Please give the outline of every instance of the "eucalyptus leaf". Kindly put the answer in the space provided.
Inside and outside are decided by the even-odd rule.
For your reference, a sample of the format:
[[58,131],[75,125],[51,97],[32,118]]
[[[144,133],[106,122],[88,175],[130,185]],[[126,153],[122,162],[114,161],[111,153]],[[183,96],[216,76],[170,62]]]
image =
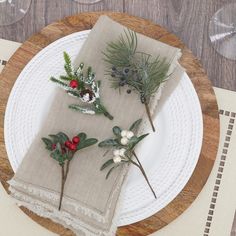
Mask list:
[[119,144],[115,139],[107,139],[103,141],[98,144],[99,147],[108,147],[120,145]]
[[113,132],[115,135],[120,137],[121,133],[121,131],[122,131],[120,127],[116,126],[113,127]]
[[101,171],[107,167],[112,164],[114,164],[114,163],[113,159],[110,159],[108,160],[102,165],[100,169]]
[[145,133],[147,134],[144,134],[138,137],[139,142],[140,141],[145,138],[145,137],[149,135],[149,133]]
[[136,131],[140,124],[141,124],[142,120],[143,119],[139,119],[137,120],[130,126],[129,130],[132,131]]
[[115,169],[121,165],[117,165],[115,166],[114,166],[110,169],[106,175],[106,179],[108,179],[108,178],[114,169]]
[[150,135],[148,133],[143,135],[142,135],[138,137],[134,136],[130,139],[129,144],[129,148],[132,149],[142,140],[148,135]]

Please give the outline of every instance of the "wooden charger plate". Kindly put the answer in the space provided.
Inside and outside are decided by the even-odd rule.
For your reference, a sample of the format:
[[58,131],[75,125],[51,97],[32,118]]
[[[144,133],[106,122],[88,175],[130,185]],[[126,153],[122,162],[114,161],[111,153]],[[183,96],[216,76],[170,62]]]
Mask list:
[[[180,40],[174,35],[170,33],[165,29],[147,20],[122,13],[104,12],[93,12],[91,13],[84,13],[77,15],[68,17],[60,21],[53,23],[42,29],[40,33],[34,35],[25,42],[16,52],[7,64],[0,76],[0,110],[1,114],[0,125],[0,179],[7,190],[8,186],[6,181],[12,178],[14,173],[9,163],[5,147],[3,130],[4,124],[4,114],[9,94],[18,76],[27,63],[42,49],[54,41],[60,38],[75,32],[91,29],[96,22],[100,15],[106,14],[116,21],[130,28],[135,31],[168,44],[182,49],[183,55],[179,63],[184,67],[194,86],[200,101],[202,110],[204,127],[203,141],[201,153],[196,167],[192,176],[184,188],[173,201],[160,211],[154,215],[140,222],[119,228],[117,232],[118,236],[142,236],[147,235],[156,231],[168,224],[181,214],[185,210],[186,210],[198,195],[205,184],[212,169],[217,153],[219,138],[219,118],[217,102],[212,86],[199,62]],[[22,208],[32,219],[48,229],[63,236],[68,236],[75,235],[69,230],[64,228],[48,219],[40,217],[26,209]]]

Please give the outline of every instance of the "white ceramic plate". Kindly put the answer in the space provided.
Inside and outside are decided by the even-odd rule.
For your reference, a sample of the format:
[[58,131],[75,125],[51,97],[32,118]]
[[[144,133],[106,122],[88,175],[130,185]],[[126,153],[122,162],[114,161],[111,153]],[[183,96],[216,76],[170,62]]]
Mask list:
[[[181,191],[191,176],[197,162],[201,148],[203,131],[202,119],[202,115],[198,97],[190,80],[185,73],[181,79],[168,81],[159,104],[159,110],[157,116],[154,121],[158,132],[151,134],[139,148],[138,152],[141,160],[157,195],[157,200],[154,199],[143,177],[135,167],[131,167],[121,195],[121,208],[119,222],[119,226],[130,224],[144,219],[152,215],[163,208],[175,198]],[[51,75],[57,76],[63,73],[63,61],[62,52],[67,51],[74,60],[90,31],[83,31],[75,33],[60,39],[51,44],[37,54],[27,65],[19,76],[11,92],[8,102],[5,117],[5,124],[4,128],[6,148],[10,162],[15,172],[39,129],[42,120],[45,114],[47,114],[51,101],[56,88],[48,79]]]

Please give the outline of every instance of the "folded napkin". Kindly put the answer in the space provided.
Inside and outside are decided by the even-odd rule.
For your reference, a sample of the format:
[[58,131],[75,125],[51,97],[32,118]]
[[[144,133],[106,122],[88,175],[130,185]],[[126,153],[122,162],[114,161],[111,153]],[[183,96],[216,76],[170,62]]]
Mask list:
[[[53,159],[49,157],[49,153],[45,148],[40,138],[61,131],[66,133],[71,137],[80,132],[85,132],[90,137],[94,137],[101,141],[108,137],[112,136],[112,127],[118,125],[123,128],[127,128],[136,120],[140,118],[146,118],[145,108],[140,102],[137,95],[129,95],[124,92],[120,94],[115,90],[110,88],[110,82],[105,76],[105,64],[103,60],[103,56],[101,52],[105,50],[107,42],[117,39],[122,32],[126,28],[105,16],[101,16],[90,33],[79,54],[75,62],[75,66],[82,62],[92,67],[96,73],[97,79],[102,80],[101,89],[101,96],[103,103],[114,117],[113,122],[103,116],[91,115],[87,115],[68,109],[68,104],[77,103],[78,100],[65,94],[65,92],[59,89],[56,93],[49,112],[41,127],[40,131],[32,143],[15,175],[10,182],[10,187],[11,195],[18,200],[19,204],[24,206],[41,216],[50,218],[54,221],[59,223],[72,230],[78,235],[99,235],[103,236],[114,235],[117,229],[116,222],[118,215],[118,201],[123,181],[129,167],[117,168],[107,180],[105,178],[106,171],[102,172],[99,170],[101,166],[109,156],[103,157],[104,151],[95,145],[90,148],[79,151],[72,161],[69,174],[66,181],[61,211],[58,211],[58,207],[61,181],[61,175],[60,167]],[[138,34],[138,50],[148,53],[155,56],[165,57],[171,64],[170,72],[173,79],[178,76],[182,71],[178,65],[177,61],[181,54],[179,49],[166,45],[162,43]],[[159,92],[151,101],[151,113],[155,115],[155,110],[160,94]],[[144,124],[143,129],[147,129]]]

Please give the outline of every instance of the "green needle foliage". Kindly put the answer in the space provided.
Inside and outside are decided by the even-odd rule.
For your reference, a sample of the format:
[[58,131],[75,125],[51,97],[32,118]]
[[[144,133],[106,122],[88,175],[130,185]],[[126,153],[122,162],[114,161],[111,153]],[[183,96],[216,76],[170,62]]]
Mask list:
[[80,63],[79,68],[74,68],[71,61],[70,56],[64,51],[64,63],[65,61],[64,67],[66,74],[64,75],[60,75],[59,78],[51,77],[50,80],[66,91],[67,94],[77,98],[81,100],[85,104],[83,105],[77,104],[73,104],[69,105],[69,108],[83,113],[92,115],[97,114],[102,114],[111,120],[114,118],[107,110],[101,101],[100,94],[100,89],[101,81],[95,81],[95,74],[90,66],[86,70],[84,63]]
[[[150,55],[143,52],[137,51],[138,42],[136,33],[130,30],[125,30],[124,32],[116,41],[110,42],[107,45],[106,51],[102,53],[105,55],[104,61],[108,64],[107,74],[111,76],[110,79],[112,83],[112,87],[115,89],[125,85],[130,88],[126,91],[130,94],[132,89],[139,94],[141,102],[146,105],[146,109],[148,109],[148,104],[152,95],[156,93],[162,83],[167,80],[168,76],[168,72],[170,65],[166,60],[167,59],[162,59],[158,56],[154,58]],[[152,124],[150,114],[148,114],[150,121]],[[148,110],[147,113],[151,113]],[[154,127],[152,123],[153,129]]]

